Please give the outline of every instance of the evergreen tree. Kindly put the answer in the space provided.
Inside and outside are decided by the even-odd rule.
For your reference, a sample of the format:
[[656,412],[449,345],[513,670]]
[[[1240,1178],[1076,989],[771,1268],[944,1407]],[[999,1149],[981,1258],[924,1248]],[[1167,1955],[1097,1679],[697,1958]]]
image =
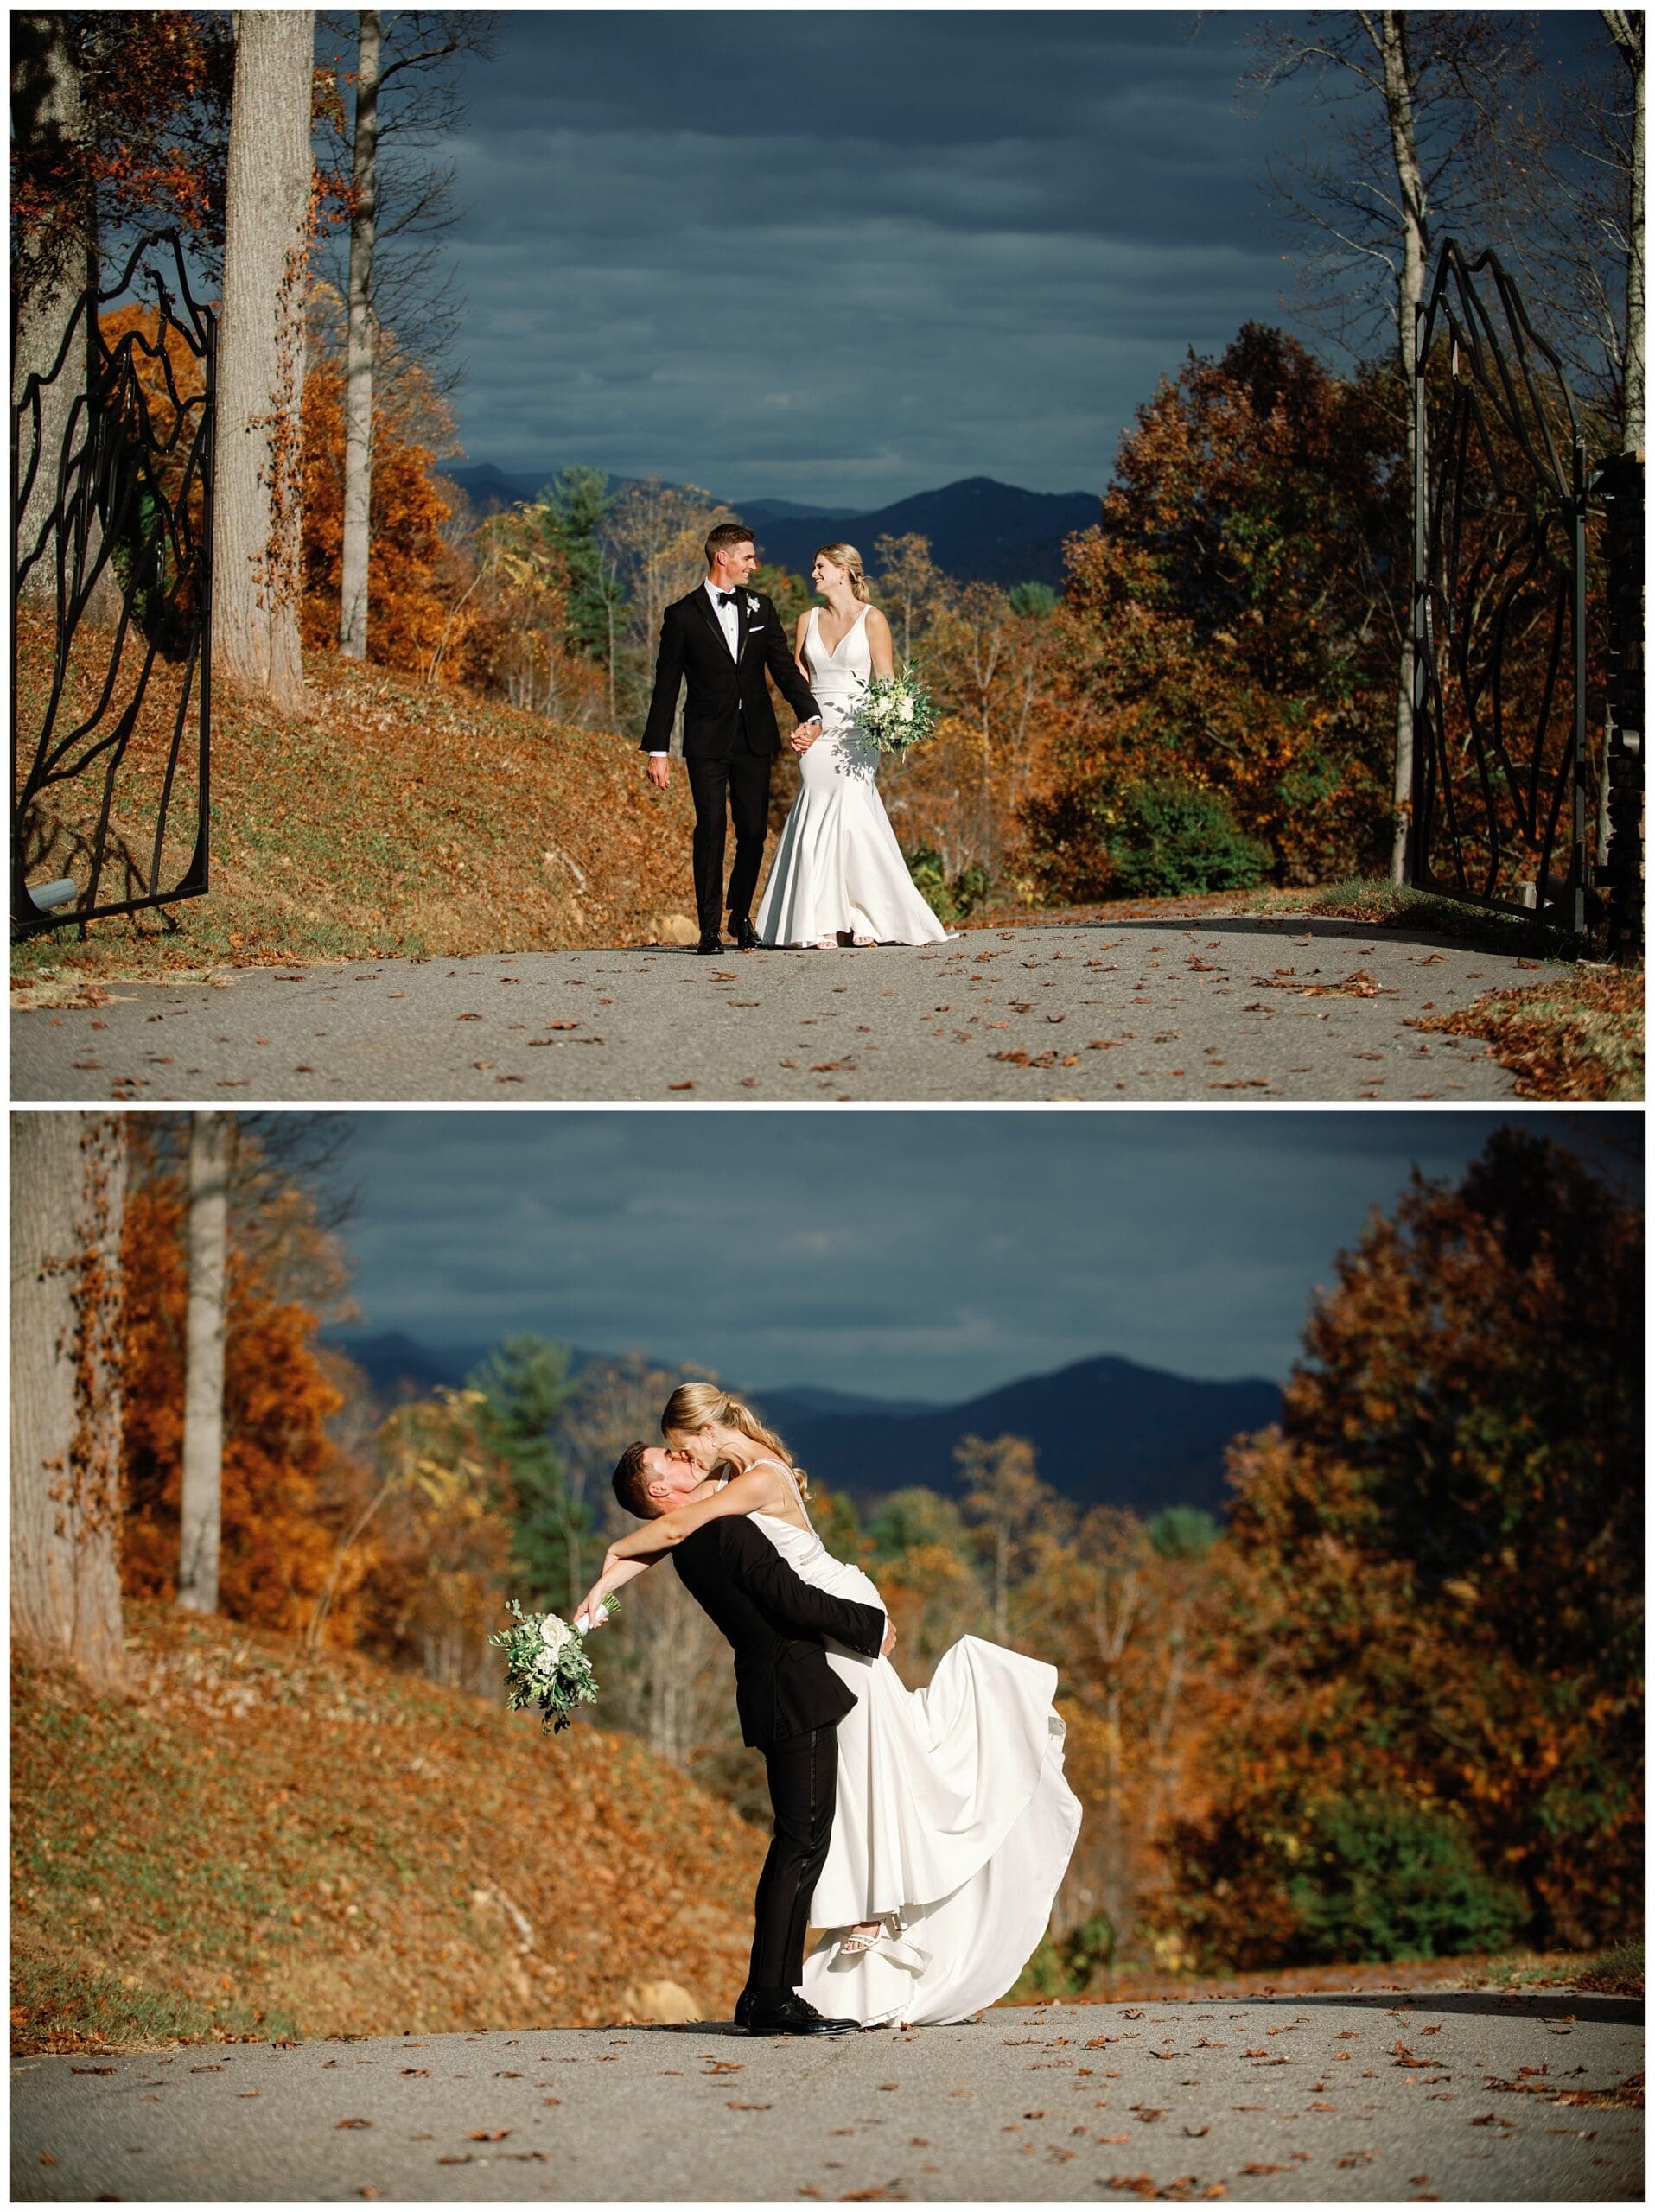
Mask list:
[[567,1467],[553,1438],[554,1428],[570,1395],[567,1347],[529,1333],[508,1338],[487,1357],[468,1381],[483,1396],[482,1435],[509,1467],[516,1500],[514,1562],[526,1580],[526,1602],[536,1609],[576,1604],[585,1587],[583,1554],[590,1516],[571,1488]]
[[570,648],[593,662],[605,664],[609,659],[615,615],[625,598],[607,567],[598,532],[613,503],[606,473],[590,466],[576,465],[565,467],[539,496],[547,538],[563,557],[570,582],[565,633]]

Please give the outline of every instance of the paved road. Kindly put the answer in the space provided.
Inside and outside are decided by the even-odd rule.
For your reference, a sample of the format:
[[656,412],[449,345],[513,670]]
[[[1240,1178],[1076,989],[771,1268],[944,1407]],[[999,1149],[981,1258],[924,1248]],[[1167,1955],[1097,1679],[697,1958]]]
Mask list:
[[340,1100],[729,1100],[767,1103],[831,1100],[1492,1099],[1515,1096],[1515,1081],[1479,1040],[1420,1033],[1410,1019],[1466,1005],[1486,989],[1539,981],[1536,963],[1399,929],[1375,931],[1339,920],[1244,918],[975,931],[939,948],[700,957],[687,950],[650,949],[223,971],[199,982],[111,985],[107,1005],[16,1013],[11,1031],[14,1097],[32,1101],[226,1097],[237,1103]]
[[876,2032],[826,2044],[751,2041],[716,2024],[194,2049],[111,2060],[40,2057],[13,2063],[13,2199],[715,2201],[1114,2201],[1151,2196],[1256,2201],[1627,2201],[1643,2197],[1642,2004],[1600,1997],[1416,1992],[990,2012],[979,2024],[906,2036]]

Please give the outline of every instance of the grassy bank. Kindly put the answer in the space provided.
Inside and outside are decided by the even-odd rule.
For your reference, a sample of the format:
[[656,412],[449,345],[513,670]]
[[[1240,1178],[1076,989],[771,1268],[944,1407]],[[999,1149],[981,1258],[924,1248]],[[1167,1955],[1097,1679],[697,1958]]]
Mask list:
[[130,1698],[93,1701],[70,1673],[13,1665],[11,1840],[12,2040],[19,2050],[136,2046],[163,2041],[595,2024],[624,2016],[633,1984],[676,1981],[715,2017],[726,2017],[744,1975],[762,1837],[634,1739],[582,1726],[543,1739],[536,1721],[352,1656],[309,1656],[288,1639],[141,1605],[127,1608]]
[[[690,797],[681,773],[665,795],[648,787],[634,742],[613,734],[571,729],[468,693],[325,654],[308,658],[309,716],[284,719],[220,686],[213,700],[211,893],[160,912],[48,932],[13,949],[14,980],[69,983],[239,964],[386,957],[452,957],[475,953],[644,943],[691,911]],[[117,798],[117,828],[142,848],[149,801],[165,762],[156,730],[132,747]],[[24,728],[45,668],[46,635],[37,613],[20,613],[20,717]]]
[[1529,1951],[1268,1969],[1244,1974],[1173,1974],[1146,1967],[1104,1968],[1085,1992],[1073,1993],[1053,1971],[1026,1973],[1013,1996],[1031,2003],[1054,1997],[1066,2003],[1115,2003],[1241,2000],[1259,1996],[1487,1989],[1561,1989],[1641,1997],[1645,1988],[1645,1945],[1628,1941],[1601,1953],[1573,1954]]

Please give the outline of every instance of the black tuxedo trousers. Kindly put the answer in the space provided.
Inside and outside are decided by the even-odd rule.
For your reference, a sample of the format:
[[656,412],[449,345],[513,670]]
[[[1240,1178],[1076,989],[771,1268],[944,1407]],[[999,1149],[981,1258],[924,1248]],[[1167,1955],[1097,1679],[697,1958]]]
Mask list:
[[[695,810],[692,859],[698,925],[703,936],[717,935],[724,912],[735,922],[748,918],[761,868],[767,830],[772,756],[740,748],[721,758],[686,757],[685,766]],[[726,893],[724,884],[727,814],[735,831],[735,852]]]
[[730,1516],[706,1522],[683,1539],[672,1554],[679,1578],[731,1643],[743,1741],[763,1750],[775,1822],[755,1898],[755,1928],[747,1989],[767,1999],[792,1993],[802,1977],[805,1936],[812,1897],[829,1851],[837,1796],[838,1723],[856,1700],[828,1662],[825,1637],[872,1661],[880,1651],[887,1619],[879,1606],[831,1595],[802,1580],[747,1516]]
[[774,1742],[765,1750],[767,1775],[773,1815],[773,1836],[760,1877],[754,1900],[754,1933],[747,1984],[748,1993],[767,2001],[795,1993],[802,1979],[805,1935],[812,1897],[828,1855],[836,1806],[838,1753],[837,1723]]

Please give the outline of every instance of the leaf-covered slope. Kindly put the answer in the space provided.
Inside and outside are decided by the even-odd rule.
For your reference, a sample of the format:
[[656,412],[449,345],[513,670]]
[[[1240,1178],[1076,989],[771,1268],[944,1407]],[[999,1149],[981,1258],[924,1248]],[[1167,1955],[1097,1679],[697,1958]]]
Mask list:
[[[666,918],[692,914],[691,800],[681,774],[665,795],[648,786],[634,740],[560,725],[469,692],[328,655],[307,656],[309,719],[288,720],[220,685],[213,696],[212,891],[170,908],[177,933],[166,934],[158,916],[94,923],[84,944],[67,928],[34,940],[14,954],[14,970],[26,975],[42,963],[94,976],[191,966],[401,955],[450,957],[487,952],[638,944],[656,936]],[[116,830],[146,849],[166,755],[159,736],[171,694],[158,679],[153,709],[130,753],[116,791]],[[49,637],[37,612],[19,610],[20,718],[32,730],[49,668]]]
[[310,1656],[274,1634],[131,1604],[127,1620],[134,1700],[92,1701],[72,1675],[13,1663],[11,1828],[14,2044],[24,2050],[216,2036],[391,2032],[596,2024],[624,2015],[627,1985],[664,1979],[684,1986],[715,2017],[726,2017],[744,1975],[761,1836],[634,1739],[583,1726],[544,1739],[535,1720],[351,1655]]

